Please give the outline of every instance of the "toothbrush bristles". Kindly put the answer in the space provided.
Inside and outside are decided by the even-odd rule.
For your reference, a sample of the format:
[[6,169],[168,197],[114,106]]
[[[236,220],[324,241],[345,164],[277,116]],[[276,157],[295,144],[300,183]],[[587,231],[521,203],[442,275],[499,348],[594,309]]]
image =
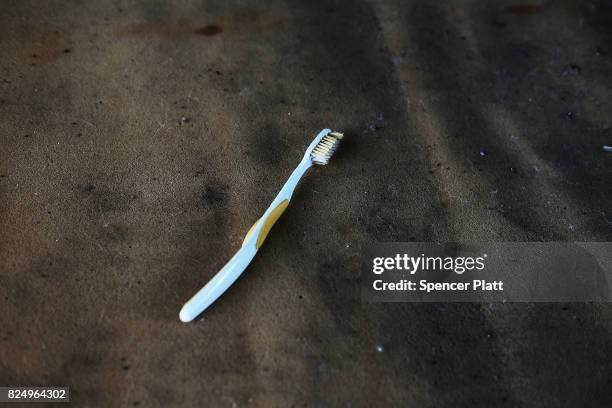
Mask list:
[[320,165],[326,165],[329,161],[329,160],[336,151],[340,143],[340,141],[343,137],[343,133],[332,131],[323,137],[319,143],[315,147],[311,153],[311,158],[313,163]]

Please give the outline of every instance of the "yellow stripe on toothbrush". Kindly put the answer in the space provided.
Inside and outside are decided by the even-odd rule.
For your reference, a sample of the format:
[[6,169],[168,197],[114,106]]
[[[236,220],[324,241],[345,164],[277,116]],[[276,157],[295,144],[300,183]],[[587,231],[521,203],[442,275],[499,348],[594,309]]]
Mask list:
[[255,222],[249,230],[243,241],[242,247],[243,246],[244,246],[247,241],[249,240],[261,218]]
[[[267,218],[264,222],[256,243],[256,249],[259,249],[263,243],[271,229],[283,213],[288,206],[289,200],[285,198],[278,206],[272,210]],[[255,222],[248,232],[243,242],[243,244],[249,240],[255,229],[257,225],[261,219]]]

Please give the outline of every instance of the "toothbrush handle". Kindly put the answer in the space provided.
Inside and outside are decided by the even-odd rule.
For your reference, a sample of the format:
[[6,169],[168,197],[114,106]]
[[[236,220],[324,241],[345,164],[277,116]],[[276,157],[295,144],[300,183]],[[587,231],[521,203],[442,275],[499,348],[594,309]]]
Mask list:
[[207,308],[233,284],[246,268],[258,250],[252,246],[243,246],[213,278],[184,305],[180,312],[179,318],[184,322],[188,322],[192,320]]
[[310,162],[302,161],[289,178],[264,215],[251,227],[244,240],[242,246],[230,260],[213,278],[184,305],[180,312],[180,321],[187,322],[192,320],[205,310],[231,286],[247,267],[265,240],[272,227],[284,212],[300,179],[310,166]]

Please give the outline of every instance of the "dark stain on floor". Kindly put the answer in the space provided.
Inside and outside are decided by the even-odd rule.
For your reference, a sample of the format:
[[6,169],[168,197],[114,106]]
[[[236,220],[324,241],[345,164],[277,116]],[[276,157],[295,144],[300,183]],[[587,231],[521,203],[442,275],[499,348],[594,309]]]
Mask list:
[[155,36],[170,39],[175,39],[192,35],[208,37],[216,36],[224,32],[232,36],[239,35],[252,34],[269,31],[281,25],[286,19],[285,13],[280,13],[276,11],[263,9],[243,9],[234,13],[221,15],[214,18],[216,22],[199,26],[193,21],[183,21],[179,22],[158,20],[139,23],[117,25],[114,29],[115,36],[122,38],[146,38]]
[[61,35],[59,31],[51,31],[42,35],[40,39],[36,41],[34,46],[28,50],[26,54],[19,57],[19,62],[34,66],[53,61],[64,55],[72,52],[71,48],[66,48],[61,45]]
[[205,208],[217,208],[226,206],[228,204],[226,203],[228,196],[228,186],[224,184],[216,182],[211,182],[205,186],[204,191],[201,198],[202,204]]
[[504,9],[504,12],[511,14],[515,16],[527,16],[535,14],[540,12],[544,8],[540,5],[528,4],[520,4],[516,5],[510,6]]
[[220,26],[212,24],[210,24],[195,30],[195,34],[200,34],[206,36],[213,36],[221,33],[223,30]]

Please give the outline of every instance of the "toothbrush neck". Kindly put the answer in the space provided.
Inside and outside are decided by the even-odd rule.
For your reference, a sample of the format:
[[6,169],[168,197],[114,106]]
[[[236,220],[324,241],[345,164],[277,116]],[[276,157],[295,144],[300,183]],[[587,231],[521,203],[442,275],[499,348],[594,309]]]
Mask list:
[[286,199],[290,200],[293,193],[298,183],[301,178],[305,173],[312,165],[312,163],[309,158],[302,161],[292,173],[274,201],[279,203]]

